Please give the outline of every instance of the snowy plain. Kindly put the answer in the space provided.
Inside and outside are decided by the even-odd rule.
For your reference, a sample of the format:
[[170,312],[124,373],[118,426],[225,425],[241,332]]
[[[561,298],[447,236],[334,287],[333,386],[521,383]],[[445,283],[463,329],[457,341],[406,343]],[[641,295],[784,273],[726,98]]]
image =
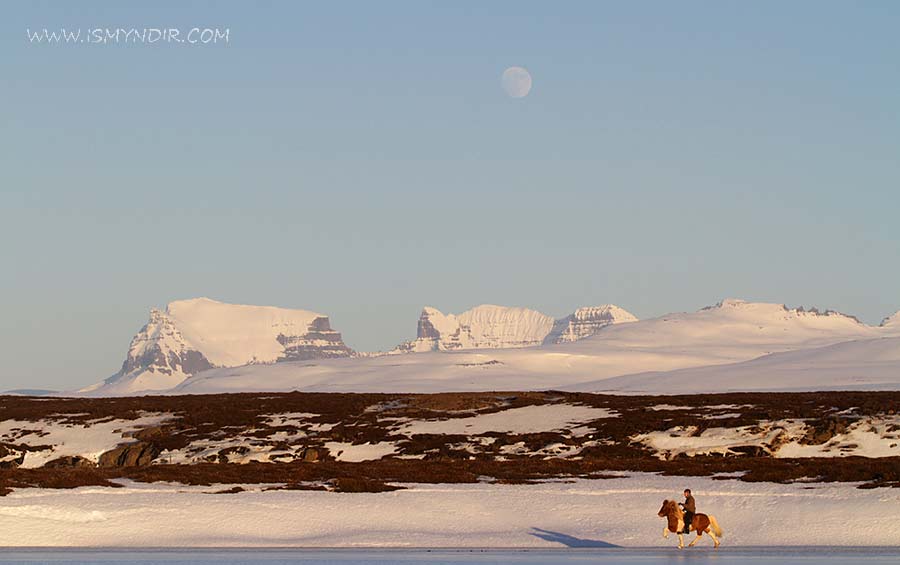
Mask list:
[[510,564],[533,565],[571,565],[575,564],[654,565],[662,563],[678,563],[688,560],[694,565],[718,564],[726,562],[730,565],[844,565],[848,563],[863,565],[894,565],[900,558],[900,548],[816,547],[757,547],[729,548],[721,552],[715,551],[693,550],[688,554],[675,552],[670,548],[599,548],[588,545],[562,549],[424,548],[407,549],[383,548],[358,549],[308,548],[152,548],[130,549],[48,548],[6,549],[0,556],[0,563],[39,564],[62,561],[76,565],[93,565],[97,563],[131,563],[143,565],[195,565],[211,563],[231,563],[243,565],[360,565],[410,563],[438,565]]
[[[726,353],[717,348],[668,351],[622,348],[600,342],[567,344],[537,348],[463,352],[431,352],[369,358],[323,360],[315,363],[282,363],[210,370],[197,374],[166,394],[207,394],[229,392],[303,391],[308,392],[410,392],[419,393],[509,390],[561,390],[634,394],[680,394],[755,391],[779,392],[821,390],[900,390],[900,337],[879,337],[793,351],[770,354],[771,347],[751,346],[744,352],[746,359],[732,362],[737,352]],[[591,351],[575,351],[589,345],[594,345]]]
[[[72,490],[22,489],[4,497],[0,512],[0,546],[183,547],[486,547],[499,548],[628,547],[674,548],[675,538],[662,539],[664,520],[656,516],[663,499],[677,497],[683,488],[693,488],[699,511],[714,514],[725,531],[723,549],[733,546],[896,546],[900,540],[900,488],[855,489],[853,484],[775,484],[629,473],[620,478],[547,482],[535,485],[464,484],[404,485],[408,489],[385,493],[341,493],[310,491],[267,491],[257,488],[235,494],[211,494],[229,485],[207,487],[123,482],[123,488],[84,487]],[[697,544],[708,550],[712,543],[706,536]]]

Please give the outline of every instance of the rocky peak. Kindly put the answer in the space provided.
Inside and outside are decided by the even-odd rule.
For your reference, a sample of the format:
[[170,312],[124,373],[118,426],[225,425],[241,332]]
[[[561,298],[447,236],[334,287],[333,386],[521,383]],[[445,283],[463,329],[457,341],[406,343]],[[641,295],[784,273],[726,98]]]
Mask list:
[[149,370],[167,375],[178,373],[189,375],[212,367],[209,361],[199,352],[189,347],[185,339],[171,318],[163,312],[155,308],[150,310],[150,320],[132,339],[126,358],[118,375],[122,375],[141,370]]
[[563,343],[576,341],[595,334],[602,329],[613,324],[633,322],[639,320],[629,312],[615,305],[607,304],[607,305],[579,308],[572,314],[555,322],[553,330],[545,339],[545,343]]
[[298,336],[288,336],[280,333],[276,338],[278,342],[284,346],[284,353],[277,361],[293,361],[326,358],[350,357],[354,352],[343,342],[341,334],[331,328],[328,317],[319,316],[310,323],[308,332]]
[[557,320],[540,312],[525,308],[481,305],[457,315],[443,313],[434,307],[425,307],[419,317],[416,339],[398,346],[394,352],[448,351],[470,349],[516,348],[574,341],[592,335],[604,327],[617,323],[636,321],[635,317],[623,309],[613,305],[580,308],[565,318]]

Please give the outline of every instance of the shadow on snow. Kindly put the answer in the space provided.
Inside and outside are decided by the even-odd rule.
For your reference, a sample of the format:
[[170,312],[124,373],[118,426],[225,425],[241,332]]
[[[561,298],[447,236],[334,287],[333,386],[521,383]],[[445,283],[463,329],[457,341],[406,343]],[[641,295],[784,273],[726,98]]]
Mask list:
[[600,540],[583,539],[562,533],[546,530],[534,527],[530,533],[533,536],[547,541],[561,544],[571,548],[618,548],[619,546]]

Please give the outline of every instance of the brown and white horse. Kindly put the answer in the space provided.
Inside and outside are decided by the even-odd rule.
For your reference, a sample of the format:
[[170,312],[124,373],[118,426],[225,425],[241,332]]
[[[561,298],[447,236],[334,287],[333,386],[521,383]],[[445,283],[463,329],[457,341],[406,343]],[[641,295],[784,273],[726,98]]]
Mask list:
[[[683,548],[684,513],[675,500],[664,500],[658,516],[667,518],[667,524],[662,536],[667,539],[670,532],[677,534],[679,539],[678,549]],[[718,538],[724,535],[714,516],[698,513],[692,519],[689,531],[697,531],[697,537],[689,543],[690,548],[699,540],[703,533],[708,533],[714,542],[716,549],[721,545]]]

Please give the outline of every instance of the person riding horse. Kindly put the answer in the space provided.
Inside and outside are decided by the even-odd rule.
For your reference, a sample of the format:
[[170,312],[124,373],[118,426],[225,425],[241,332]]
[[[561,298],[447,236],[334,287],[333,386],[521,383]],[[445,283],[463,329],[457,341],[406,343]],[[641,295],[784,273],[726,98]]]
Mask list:
[[683,532],[686,534],[690,533],[691,522],[696,512],[696,505],[694,497],[693,497],[690,489],[684,489],[685,503],[679,503],[684,512],[684,528]]
[[717,549],[720,544],[720,539],[723,535],[723,531],[714,516],[701,513],[694,513],[690,516],[686,511],[688,507],[695,511],[695,504],[689,490],[685,490],[685,503],[679,503],[674,500],[664,500],[660,509],[656,515],[666,519],[666,525],[663,531],[663,537],[668,538],[670,532],[677,534],[679,542],[679,549],[684,548],[683,536],[691,531],[696,532],[697,536],[687,547],[692,547],[699,541],[704,533],[709,535]]

